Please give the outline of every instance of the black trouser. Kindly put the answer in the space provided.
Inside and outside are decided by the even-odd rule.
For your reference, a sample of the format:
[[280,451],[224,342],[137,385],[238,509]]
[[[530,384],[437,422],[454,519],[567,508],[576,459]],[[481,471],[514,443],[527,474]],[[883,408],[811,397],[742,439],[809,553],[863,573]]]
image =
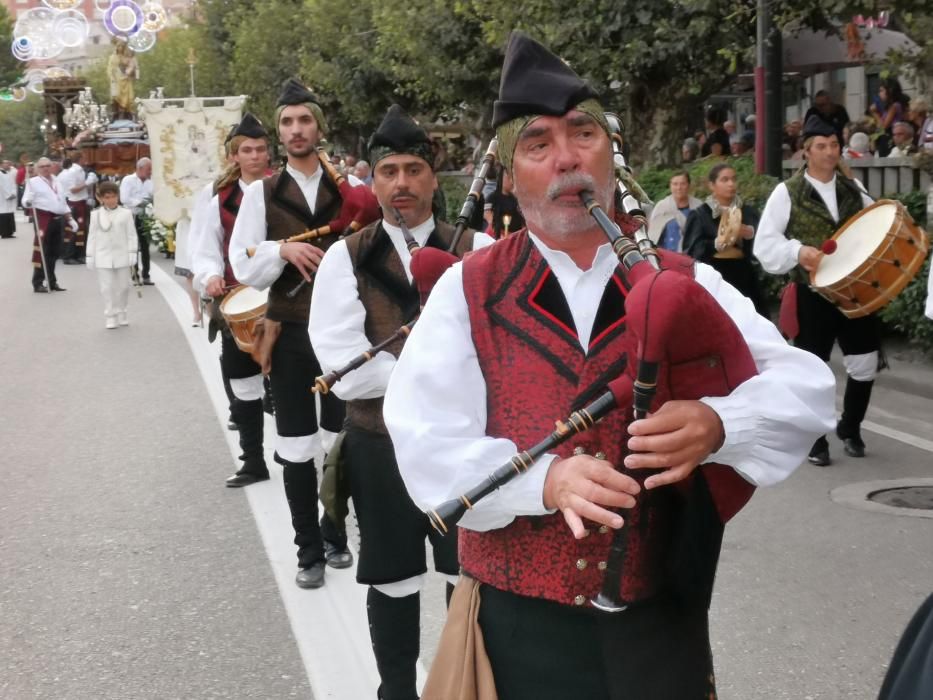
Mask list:
[[[278,435],[284,437],[305,437],[314,435],[319,428],[314,395],[311,391],[315,378],[322,373],[311,346],[306,324],[283,322],[281,333],[272,350],[270,380]],[[300,568],[306,568],[324,559],[322,539],[341,549],[346,548],[346,532],[336,529],[326,512],[318,523],[317,477],[313,458],[300,462],[289,461],[276,454],[276,461],[284,465],[284,481],[294,529]],[[331,393],[321,396],[322,410],[320,425],[325,429],[336,432],[341,429],[345,413],[344,403]]]
[[44,281],[48,278],[48,285],[50,289],[57,286],[57,279],[55,271],[56,261],[61,253],[62,243],[63,221],[61,216],[51,219],[41,243],[44,255],[44,262],[48,269],[44,271],[44,266],[34,267],[32,282],[34,289],[41,287]]
[[480,590],[479,622],[495,679],[498,696],[503,700],[567,700],[571,698],[590,700],[699,700],[716,696],[708,631],[707,612],[704,607],[685,609],[671,602],[656,602],[633,606],[620,613],[608,614],[587,608],[576,608],[541,599],[526,598],[483,585]]
[[150,273],[150,249],[148,240],[144,234],[141,217],[137,215],[133,217],[137,234],[138,242],[138,247],[141,264],[141,276],[144,280],[149,279]]

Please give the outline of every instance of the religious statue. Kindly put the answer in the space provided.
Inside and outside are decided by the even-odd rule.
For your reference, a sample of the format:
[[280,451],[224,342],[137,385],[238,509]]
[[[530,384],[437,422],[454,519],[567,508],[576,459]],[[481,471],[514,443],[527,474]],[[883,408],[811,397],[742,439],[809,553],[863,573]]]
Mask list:
[[139,69],[135,54],[125,41],[114,40],[114,50],[108,61],[108,74],[110,81],[110,90],[114,120],[121,119],[132,119],[134,103],[134,81],[139,78]]

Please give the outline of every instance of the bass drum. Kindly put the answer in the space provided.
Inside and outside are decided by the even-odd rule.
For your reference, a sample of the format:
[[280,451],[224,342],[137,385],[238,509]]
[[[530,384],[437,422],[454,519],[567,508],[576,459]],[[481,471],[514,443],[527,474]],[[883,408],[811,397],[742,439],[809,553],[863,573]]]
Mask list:
[[811,286],[849,318],[862,317],[880,309],[897,296],[915,276],[925,260],[929,247],[928,235],[913,220],[902,203],[891,200],[879,200],[849,219],[833,237],[837,245],[835,252],[823,256],[817,267],[810,275]]

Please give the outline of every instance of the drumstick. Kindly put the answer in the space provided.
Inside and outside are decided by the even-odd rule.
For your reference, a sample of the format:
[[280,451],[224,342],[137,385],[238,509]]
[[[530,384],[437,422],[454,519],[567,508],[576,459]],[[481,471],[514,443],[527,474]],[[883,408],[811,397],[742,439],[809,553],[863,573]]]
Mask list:
[[[286,239],[277,241],[280,245],[285,243],[296,242],[301,242],[324,236],[330,234],[331,230],[329,224],[321,227],[298,234],[297,234]],[[246,249],[247,257],[252,258],[255,254],[258,246],[253,246]]]

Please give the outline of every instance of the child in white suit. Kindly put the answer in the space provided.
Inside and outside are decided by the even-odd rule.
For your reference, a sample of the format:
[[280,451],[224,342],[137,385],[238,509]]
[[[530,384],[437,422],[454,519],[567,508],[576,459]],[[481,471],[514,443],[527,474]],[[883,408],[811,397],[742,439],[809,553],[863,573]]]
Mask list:
[[128,325],[127,308],[131,278],[129,269],[136,264],[138,242],[132,211],[119,205],[119,188],[115,183],[106,182],[98,185],[98,198],[102,206],[93,211],[90,218],[89,235],[86,246],[86,263],[88,268],[97,270],[100,288],[105,304],[106,329],[112,329]]

